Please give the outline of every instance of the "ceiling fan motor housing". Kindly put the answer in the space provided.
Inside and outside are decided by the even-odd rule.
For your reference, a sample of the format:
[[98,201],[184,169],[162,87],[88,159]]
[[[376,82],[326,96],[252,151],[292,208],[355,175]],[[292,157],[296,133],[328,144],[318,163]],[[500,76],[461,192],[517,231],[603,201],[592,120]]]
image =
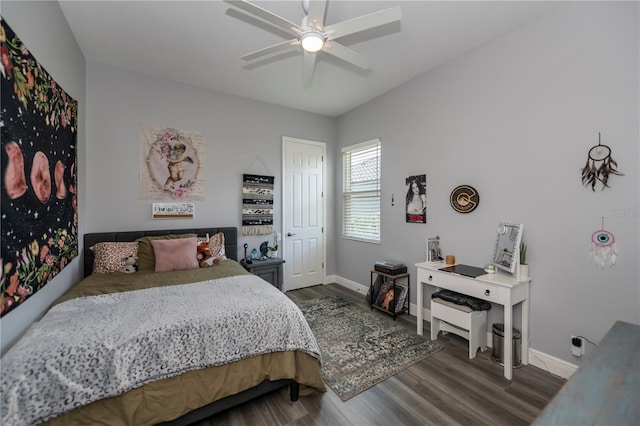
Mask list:
[[308,29],[302,33],[300,37],[300,41],[304,50],[308,52],[316,52],[322,49],[324,45],[325,41],[325,36],[322,32],[315,29]]

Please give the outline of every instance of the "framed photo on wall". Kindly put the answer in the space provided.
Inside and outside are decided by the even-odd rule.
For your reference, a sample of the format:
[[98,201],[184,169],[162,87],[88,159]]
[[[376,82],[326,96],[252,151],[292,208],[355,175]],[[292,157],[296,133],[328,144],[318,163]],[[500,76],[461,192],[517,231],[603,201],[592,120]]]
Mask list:
[[426,174],[422,175],[410,176],[406,178],[406,185],[407,189],[406,200],[406,209],[405,214],[407,223],[426,223],[426,209],[427,205],[426,192]]

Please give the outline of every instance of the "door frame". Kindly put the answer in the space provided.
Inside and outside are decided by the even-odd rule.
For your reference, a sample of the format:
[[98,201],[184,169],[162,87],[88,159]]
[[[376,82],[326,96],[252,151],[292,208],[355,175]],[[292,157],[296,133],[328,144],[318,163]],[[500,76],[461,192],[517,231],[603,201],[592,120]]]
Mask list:
[[[286,263],[286,245],[284,244],[286,216],[285,200],[287,199],[285,195],[286,162],[287,144],[290,142],[322,147],[322,194],[321,198],[322,220],[322,281],[322,285],[326,284],[326,260],[327,244],[326,237],[327,233],[326,204],[327,189],[326,144],[325,142],[316,141],[287,136],[282,136],[282,141],[281,200],[281,216],[280,233],[281,237],[280,242],[282,246],[282,256]],[[282,292],[288,291],[287,284],[286,266],[283,265],[283,283]]]

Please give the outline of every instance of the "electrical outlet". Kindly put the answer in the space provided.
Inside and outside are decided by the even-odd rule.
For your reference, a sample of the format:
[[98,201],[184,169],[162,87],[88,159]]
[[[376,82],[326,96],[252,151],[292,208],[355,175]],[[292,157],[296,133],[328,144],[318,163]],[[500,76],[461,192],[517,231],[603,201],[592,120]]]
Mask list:
[[582,356],[585,352],[585,340],[581,337],[576,336],[572,335],[571,338],[571,350],[573,354],[574,355],[578,357]]

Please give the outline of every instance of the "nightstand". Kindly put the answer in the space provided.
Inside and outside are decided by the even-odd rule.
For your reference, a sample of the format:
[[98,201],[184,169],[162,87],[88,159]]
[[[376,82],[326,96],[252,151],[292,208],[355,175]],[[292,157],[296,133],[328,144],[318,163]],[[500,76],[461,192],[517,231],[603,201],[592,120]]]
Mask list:
[[239,262],[246,270],[255,275],[260,277],[282,291],[282,266],[285,262],[285,260],[281,258],[270,258],[263,260],[253,260],[251,264],[245,263],[244,259]]

